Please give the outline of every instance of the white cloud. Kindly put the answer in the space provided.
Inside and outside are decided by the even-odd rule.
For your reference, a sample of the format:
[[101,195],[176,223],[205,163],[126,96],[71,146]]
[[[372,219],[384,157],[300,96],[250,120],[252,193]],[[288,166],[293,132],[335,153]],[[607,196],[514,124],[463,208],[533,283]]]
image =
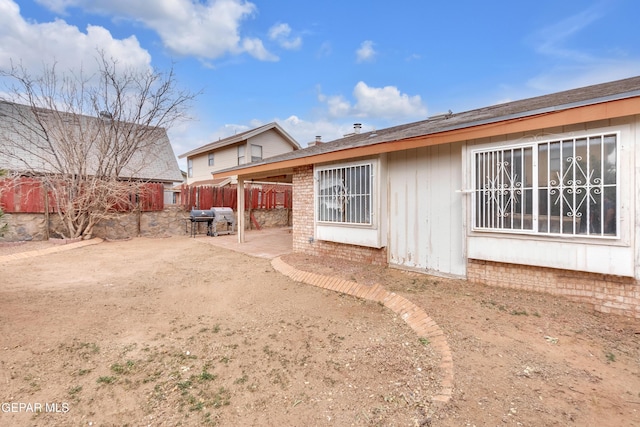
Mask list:
[[321,119],[314,121],[310,121],[302,119],[293,115],[282,121],[278,121],[281,126],[304,148],[311,142],[316,141],[316,136],[320,136],[322,142],[328,142],[343,137],[344,134],[351,132],[345,125],[341,125],[329,120]]
[[275,61],[278,57],[267,52],[261,40],[254,38],[248,38],[240,36],[240,26],[243,21],[255,14],[257,8],[253,3],[243,0],[212,0],[205,2],[190,0],[39,0],[39,2],[54,11],[62,12],[71,7],[79,7],[89,12],[102,14],[119,19],[128,19],[139,23],[157,33],[161,39],[164,46],[174,54],[186,56],[190,55],[203,59],[216,59],[228,54],[236,54],[246,53],[260,60]]
[[373,47],[374,43],[369,40],[362,42],[360,48],[356,52],[356,59],[358,63],[372,61],[375,57],[377,53]]
[[400,121],[426,117],[427,109],[419,95],[410,96],[400,92],[396,86],[387,86],[380,88],[371,87],[360,80],[353,89],[354,105],[342,95],[327,96],[321,93],[318,94],[318,100],[326,105],[328,116],[332,118],[341,118],[352,117]]
[[427,111],[419,95],[411,96],[402,93],[394,86],[386,86],[382,88],[369,87],[365,82],[359,81],[354,89],[354,96],[357,100],[355,108],[359,115],[366,117],[382,117],[386,118],[417,117],[426,117]]
[[326,97],[324,101],[327,105],[329,117],[339,118],[354,114],[353,109],[349,101],[345,99],[342,95],[332,96]]
[[291,37],[291,33],[292,31],[289,25],[284,23],[280,23],[275,25],[271,27],[268,33],[270,39],[276,41],[279,45],[285,49],[289,50],[293,50],[298,49],[302,46],[302,40],[300,36],[295,37]]
[[0,64],[6,67],[10,62],[21,63],[27,69],[41,69],[44,63],[51,65],[55,62],[59,70],[77,69],[79,62],[88,75],[98,67],[95,60],[98,50],[102,50],[107,58],[117,58],[121,65],[126,66],[146,68],[150,66],[151,56],[139,43],[134,35],[121,40],[113,38],[109,31],[101,27],[88,25],[85,32],[59,19],[46,23],[26,22],[20,14],[19,6],[13,0],[0,0]]
[[257,59],[264,61],[278,61],[278,57],[268,52],[264,46],[261,40],[256,38],[245,38],[242,45],[244,50]]

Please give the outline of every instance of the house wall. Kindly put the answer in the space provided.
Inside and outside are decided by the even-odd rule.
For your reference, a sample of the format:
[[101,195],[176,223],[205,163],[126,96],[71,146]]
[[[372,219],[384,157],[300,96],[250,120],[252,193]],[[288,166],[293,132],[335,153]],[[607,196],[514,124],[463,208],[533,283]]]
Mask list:
[[285,140],[282,137],[276,130],[272,129],[261,133],[249,139],[246,151],[249,155],[248,156],[247,162],[250,162],[250,145],[253,144],[262,146],[262,153],[263,159],[288,152],[293,151],[293,147]]
[[[474,148],[487,146],[496,147],[511,145],[515,142],[527,142],[533,140],[555,138],[562,136],[576,137],[596,133],[620,131],[618,146],[618,187],[620,203],[619,237],[615,238],[592,238],[580,236],[553,236],[518,234],[505,232],[501,233],[469,230],[467,238],[467,258],[512,264],[525,264],[534,266],[640,278],[636,250],[638,215],[635,208],[636,178],[637,174],[634,161],[640,141],[637,132],[637,119],[628,119],[609,120],[541,130],[529,134],[507,135],[495,138],[469,141],[466,148],[468,154],[465,168],[470,172],[472,157],[471,152]],[[465,176],[464,188],[472,188],[471,176],[469,172]],[[466,220],[468,225],[472,223],[470,208]],[[471,195],[467,194],[467,202],[471,204]]]
[[387,252],[385,247],[381,249],[317,240],[315,236],[314,225],[314,177],[312,165],[294,169],[293,180],[293,251],[316,256],[328,257],[335,257],[352,261],[383,265],[387,263]]
[[251,159],[251,145],[260,145],[262,148],[262,157],[266,158],[292,151],[293,147],[276,131],[271,129],[251,138],[242,144],[233,145],[214,150],[214,166],[208,166],[208,156],[209,152],[190,157],[193,161],[193,176],[187,178],[187,183],[190,184],[194,182],[212,179],[212,172],[238,166],[238,145],[245,145],[245,163],[250,163]]
[[[387,221],[385,216],[379,213],[386,211],[387,201],[387,182],[386,155],[362,158],[345,163],[340,162],[316,165],[314,169],[314,183],[319,181],[317,174],[322,170],[345,166],[354,167],[371,166],[371,212],[370,223],[364,224],[325,222],[317,222],[314,230],[316,239],[324,241],[376,248],[380,249],[387,246]],[[314,197],[314,209],[318,208]]]
[[237,166],[237,146],[232,146],[215,150],[214,155],[214,166],[208,166],[208,153],[201,154],[190,158],[193,159],[193,176],[187,178],[187,183],[190,184],[197,181],[210,180],[212,179],[211,172]]
[[[593,305],[597,311],[640,318],[640,267],[637,243],[640,238],[640,207],[637,202],[640,197],[640,152],[639,117],[601,121],[542,130],[535,134],[547,139],[551,135],[579,135],[604,131],[620,131],[618,164],[620,209],[619,237],[612,239],[593,239],[556,236],[552,237],[486,233],[469,231],[467,275],[470,281],[487,285],[550,293]],[[488,143],[508,143],[515,140],[526,140],[537,136],[524,134],[469,142],[469,148]],[[472,221],[469,214],[466,221]]]
[[466,272],[466,264],[464,250],[463,197],[459,191],[462,187],[462,142],[456,144],[428,147],[392,153],[388,154],[388,210],[382,214],[388,216],[389,238],[389,262],[393,265],[434,274],[458,276],[464,276]]
[[[388,248],[377,249],[317,240],[314,225],[314,190],[313,167],[295,168],[293,207],[293,251],[322,256],[336,256],[355,261],[392,265],[428,273],[462,276],[475,283],[549,293],[590,304],[598,311],[640,318],[640,254],[636,244],[640,239],[640,189],[640,150],[640,116],[545,129],[525,134],[513,134],[480,140],[462,141],[453,144],[408,150],[387,154],[387,208],[381,211],[388,223]],[[505,146],[521,141],[603,133],[613,131],[620,132],[618,144],[618,196],[620,200],[619,235],[614,238],[590,238],[582,236],[553,236],[475,231],[471,227],[471,151],[484,145]]]
[[467,268],[469,281],[480,284],[515,289],[548,293],[565,297],[576,301],[593,305],[594,309],[601,312],[640,318],[640,284],[635,278],[551,268],[477,260],[470,259]]

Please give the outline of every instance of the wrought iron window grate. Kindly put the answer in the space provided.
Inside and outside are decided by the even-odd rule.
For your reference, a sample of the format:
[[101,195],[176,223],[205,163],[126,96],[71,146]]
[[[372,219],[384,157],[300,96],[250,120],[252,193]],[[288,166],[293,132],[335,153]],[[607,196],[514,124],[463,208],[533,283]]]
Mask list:
[[365,224],[372,224],[372,164],[368,164],[322,169],[317,171],[317,220],[321,222]]
[[618,134],[609,133],[576,138],[567,138],[537,142],[515,147],[474,151],[473,171],[473,224],[475,230],[524,232],[557,235],[603,236],[616,236],[619,222],[618,195],[618,150],[617,146]]

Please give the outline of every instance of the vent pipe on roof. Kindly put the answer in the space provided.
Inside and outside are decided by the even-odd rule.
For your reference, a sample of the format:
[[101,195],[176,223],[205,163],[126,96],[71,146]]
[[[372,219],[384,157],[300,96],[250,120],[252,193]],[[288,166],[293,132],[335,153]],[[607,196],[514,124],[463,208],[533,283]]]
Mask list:
[[310,142],[307,144],[309,147],[317,145],[322,143],[321,138],[321,136],[316,136],[315,139],[315,141]]
[[354,123],[353,126],[353,132],[342,135],[345,137],[348,137],[360,134],[361,133],[362,125],[361,123]]

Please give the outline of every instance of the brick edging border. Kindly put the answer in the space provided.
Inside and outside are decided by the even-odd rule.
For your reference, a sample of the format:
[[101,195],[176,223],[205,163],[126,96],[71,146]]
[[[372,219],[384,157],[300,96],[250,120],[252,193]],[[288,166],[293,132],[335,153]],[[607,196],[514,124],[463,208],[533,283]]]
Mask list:
[[81,247],[98,244],[104,241],[100,238],[94,238],[92,239],[63,244],[57,244],[54,246],[39,250],[20,252],[8,255],[0,256],[0,263],[5,262],[22,259],[26,259],[39,256],[65,251]]
[[443,374],[440,393],[432,397],[432,402],[443,403],[448,403],[452,397],[453,385],[453,366],[452,353],[442,330],[426,313],[425,311],[407,299],[395,293],[387,291],[382,285],[376,284],[372,286],[359,284],[355,282],[299,270],[283,261],[279,256],[270,261],[274,269],[280,273],[296,281],[322,288],[354,296],[360,298],[380,303],[399,315],[418,336],[429,339],[430,343],[441,356],[440,368]]

